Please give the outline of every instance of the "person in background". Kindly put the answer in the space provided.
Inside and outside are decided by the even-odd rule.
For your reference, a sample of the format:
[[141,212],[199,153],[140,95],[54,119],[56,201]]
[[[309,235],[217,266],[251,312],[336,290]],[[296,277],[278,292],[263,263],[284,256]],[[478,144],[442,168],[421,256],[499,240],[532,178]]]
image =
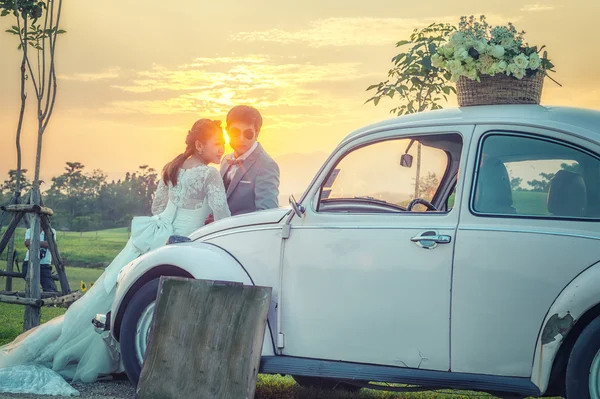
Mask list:
[[[57,287],[52,277],[52,255],[48,248],[48,243],[45,238],[45,233],[42,231],[40,235],[40,282],[44,292],[58,292]],[[31,241],[31,231],[28,227],[26,231],[24,244],[28,249],[26,253],[22,268],[24,277],[27,278],[27,274],[28,270],[30,253],[29,249]],[[56,241],[56,232],[53,228],[52,231]]]

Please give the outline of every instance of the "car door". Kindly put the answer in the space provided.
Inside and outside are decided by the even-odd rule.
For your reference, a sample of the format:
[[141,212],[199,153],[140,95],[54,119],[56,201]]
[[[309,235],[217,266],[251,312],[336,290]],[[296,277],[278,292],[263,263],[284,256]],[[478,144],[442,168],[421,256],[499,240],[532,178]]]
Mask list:
[[[301,217],[293,216],[289,237],[284,243],[282,276],[281,331],[284,335],[283,355],[440,370],[447,370],[449,366],[449,332],[450,290],[454,237],[458,222],[458,209],[449,209],[447,203],[457,183],[457,174],[464,161],[464,144],[469,142],[472,126],[387,131],[349,141],[335,153],[302,201],[305,210]],[[423,198],[437,206],[438,210],[428,212],[423,205],[417,205],[409,212],[405,207],[414,198]],[[460,188],[456,193],[456,200],[460,199]]]
[[580,273],[600,259],[600,157],[600,148],[592,142],[550,129],[497,125],[477,126],[473,139],[466,173],[476,177],[466,183],[462,199],[460,224],[456,237],[452,307],[452,371],[524,377],[531,377],[534,352],[543,321],[553,302],[566,285]]

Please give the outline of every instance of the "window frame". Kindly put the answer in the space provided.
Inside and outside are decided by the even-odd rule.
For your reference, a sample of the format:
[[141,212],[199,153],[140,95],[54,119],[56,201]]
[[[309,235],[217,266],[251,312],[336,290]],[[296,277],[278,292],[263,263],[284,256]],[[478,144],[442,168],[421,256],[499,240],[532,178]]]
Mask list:
[[521,130],[508,130],[503,128],[501,129],[492,129],[484,132],[478,140],[474,167],[471,179],[471,185],[468,204],[469,212],[475,217],[515,219],[536,220],[571,221],[594,222],[600,221],[600,217],[589,217],[585,218],[565,216],[529,215],[494,213],[488,213],[476,211],[474,206],[475,198],[475,194],[479,177],[481,159],[483,151],[483,147],[486,139],[491,136],[518,137],[542,141],[563,146],[587,155],[595,159],[600,163],[600,155],[584,147],[577,145],[565,140],[547,136],[542,134],[529,132]]
[[[404,136],[391,136],[379,138],[356,145],[349,148],[339,155],[326,174],[313,197],[312,208],[315,214],[340,215],[369,216],[414,215],[438,215],[442,216],[447,215],[455,208],[449,211],[447,210],[417,212],[413,211],[399,212],[330,212],[321,210],[321,199],[324,187],[323,186],[334,172],[342,161],[350,154],[365,147],[381,143],[386,142],[410,139],[416,139],[429,136],[452,135],[456,135],[460,137],[461,141],[461,157],[466,156],[465,151],[465,143],[463,134],[459,131],[435,131],[426,133],[408,134]],[[448,151],[443,151],[446,155],[448,161],[442,175],[438,189],[430,202],[434,203],[441,194],[442,183],[446,181],[453,162],[452,156]],[[451,185],[456,183],[457,179],[453,179]]]

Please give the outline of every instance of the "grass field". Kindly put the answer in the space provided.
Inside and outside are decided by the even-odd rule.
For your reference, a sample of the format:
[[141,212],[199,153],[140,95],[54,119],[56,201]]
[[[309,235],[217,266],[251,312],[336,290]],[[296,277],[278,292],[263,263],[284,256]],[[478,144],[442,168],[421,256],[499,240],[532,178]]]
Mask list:
[[[129,236],[129,234],[126,228],[119,228],[85,233],[57,231],[57,241],[60,253],[65,264],[69,266],[86,267],[106,267],[124,246]],[[26,252],[24,244],[25,230],[23,227],[16,230],[16,238],[15,245],[18,252],[18,258],[21,262]]]

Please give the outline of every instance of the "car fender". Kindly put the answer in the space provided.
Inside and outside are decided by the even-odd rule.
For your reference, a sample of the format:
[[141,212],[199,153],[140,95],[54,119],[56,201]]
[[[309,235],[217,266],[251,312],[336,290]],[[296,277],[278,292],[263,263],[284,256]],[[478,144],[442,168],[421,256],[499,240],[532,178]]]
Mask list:
[[531,378],[532,382],[539,387],[542,393],[547,390],[554,361],[569,331],[586,312],[600,303],[600,295],[598,291],[600,284],[600,262],[593,265],[581,273],[566,286],[554,301],[547,314],[539,334],[536,345]]
[[[186,276],[198,279],[238,282],[247,285],[255,285],[250,275],[246,270],[233,256],[223,249],[215,245],[201,242],[188,242],[164,246],[150,252],[134,260],[121,270],[117,279],[117,287],[111,311],[111,326],[116,326],[110,330],[114,338],[118,340],[118,328],[129,299],[137,288],[149,281],[162,275],[171,275]],[[274,354],[273,343],[268,325],[265,332],[265,339],[263,343],[263,356]],[[159,271],[168,270],[164,273]]]

